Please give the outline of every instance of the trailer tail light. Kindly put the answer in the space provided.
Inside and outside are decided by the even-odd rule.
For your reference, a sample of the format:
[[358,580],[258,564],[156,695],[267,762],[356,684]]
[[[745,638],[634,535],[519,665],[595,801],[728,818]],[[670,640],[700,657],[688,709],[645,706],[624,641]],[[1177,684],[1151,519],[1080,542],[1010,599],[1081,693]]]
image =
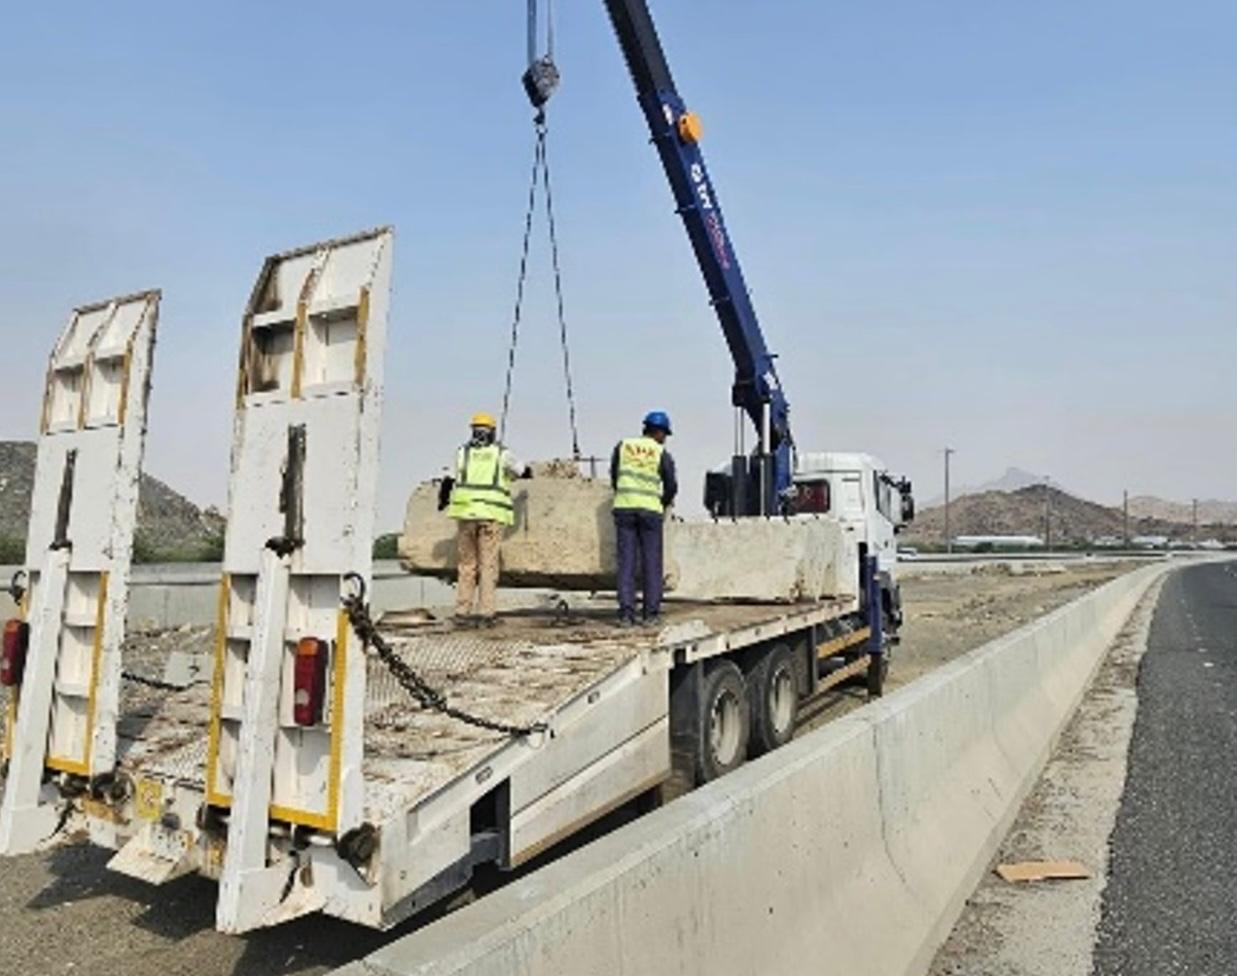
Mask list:
[[27,623],[18,619],[10,619],[4,624],[2,656],[0,654],[0,685],[14,687],[21,685],[29,640],[29,627]]
[[297,643],[294,666],[293,711],[295,724],[306,727],[318,725],[321,721],[325,692],[328,646],[326,642],[315,638],[303,638]]

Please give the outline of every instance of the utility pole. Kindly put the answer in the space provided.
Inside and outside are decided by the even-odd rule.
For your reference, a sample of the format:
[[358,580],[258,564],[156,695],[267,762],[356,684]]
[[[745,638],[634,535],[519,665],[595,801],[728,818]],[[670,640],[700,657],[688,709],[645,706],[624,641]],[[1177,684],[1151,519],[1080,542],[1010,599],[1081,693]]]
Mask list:
[[944,529],[946,552],[952,554],[952,539],[950,521],[950,459],[955,450],[947,446],[944,449]]
[[1051,551],[1051,509],[1050,480],[1048,476],[1044,476],[1044,541],[1045,551]]
[[1191,544],[1193,548],[1197,548],[1198,537],[1198,498],[1192,499],[1192,521]]
[[1129,504],[1128,489],[1123,491],[1123,544],[1124,548],[1128,549],[1130,544],[1129,521]]

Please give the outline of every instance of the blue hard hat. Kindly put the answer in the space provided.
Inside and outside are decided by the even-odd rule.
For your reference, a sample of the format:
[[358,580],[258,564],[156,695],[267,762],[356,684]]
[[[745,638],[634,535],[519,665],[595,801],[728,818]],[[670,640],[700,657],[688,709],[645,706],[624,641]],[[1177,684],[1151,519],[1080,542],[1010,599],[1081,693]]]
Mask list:
[[671,423],[668,414],[662,411],[652,411],[647,414],[644,419],[644,426],[662,430],[668,435],[672,434]]

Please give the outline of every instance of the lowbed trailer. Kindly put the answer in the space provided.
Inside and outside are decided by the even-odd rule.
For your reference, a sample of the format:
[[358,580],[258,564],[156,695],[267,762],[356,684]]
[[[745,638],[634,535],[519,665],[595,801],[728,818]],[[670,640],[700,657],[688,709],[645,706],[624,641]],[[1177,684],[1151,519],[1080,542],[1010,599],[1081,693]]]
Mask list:
[[[871,632],[857,601],[848,599],[796,605],[724,605],[669,603],[660,631],[618,630],[609,605],[511,612],[492,631],[458,630],[449,624],[423,623],[423,614],[389,614],[378,624],[382,637],[453,709],[505,725],[540,727],[526,735],[501,734],[416,704],[376,653],[367,653],[362,763],[363,814],[357,826],[341,835],[270,817],[266,856],[280,882],[272,903],[249,927],[269,925],[316,909],[374,927],[388,927],[465,885],[478,865],[516,868],[608,812],[650,791],[676,793],[717,776],[790,738],[799,702],[851,677],[870,677],[877,692],[884,658],[870,653]],[[119,729],[119,775],[133,785],[116,796],[84,800],[94,842],[121,849],[109,866],[156,883],[191,871],[222,878],[230,819],[207,802],[206,779],[210,685],[199,684],[174,693],[137,686],[128,687]]]
[[[10,754],[29,760],[7,784],[3,822],[26,850],[87,831],[92,842],[117,851],[108,867],[156,885],[193,871],[219,880],[216,925],[225,932],[243,932],[319,911],[374,927],[387,927],[465,885],[479,865],[512,870],[618,806],[645,793],[674,794],[717,777],[792,737],[799,701],[843,680],[866,676],[870,693],[880,693],[897,619],[876,553],[862,547],[835,585],[850,592],[800,603],[668,602],[658,630],[617,628],[612,600],[543,598],[543,606],[506,614],[495,630],[462,629],[422,611],[388,614],[374,625],[362,597],[370,579],[393,232],[383,228],[275,254],[263,263],[242,320],[229,484],[229,512],[216,625],[208,648],[176,647],[163,672],[119,652],[124,601],[108,606],[111,638],[96,641],[99,675],[113,684],[116,705],[90,711],[91,740],[116,746],[87,752],[91,764],[66,768],[43,757],[50,704],[33,693],[54,691],[51,658],[35,661],[18,702]],[[846,514],[787,516],[787,523],[837,518],[852,533]],[[46,606],[37,616],[50,635],[62,621]],[[89,526],[72,519],[82,555]]]

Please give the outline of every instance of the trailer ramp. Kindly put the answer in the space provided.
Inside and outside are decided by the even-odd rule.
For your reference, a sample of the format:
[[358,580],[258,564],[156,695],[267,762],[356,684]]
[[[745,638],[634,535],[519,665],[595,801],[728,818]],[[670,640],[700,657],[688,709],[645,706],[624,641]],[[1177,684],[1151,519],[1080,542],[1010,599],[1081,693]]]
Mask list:
[[5,742],[8,773],[0,815],[0,854],[27,853],[57,833],[72,810],[72,798],[107,787],[116,759],[115,732],[131,558],[146,428],[146,413],[160,293],[148,291],[76,308],[52,351],[46,379],[25,563],[25,592],[20,604],[25,625],[17,628],[25,647],[23,673],[10,691]]

